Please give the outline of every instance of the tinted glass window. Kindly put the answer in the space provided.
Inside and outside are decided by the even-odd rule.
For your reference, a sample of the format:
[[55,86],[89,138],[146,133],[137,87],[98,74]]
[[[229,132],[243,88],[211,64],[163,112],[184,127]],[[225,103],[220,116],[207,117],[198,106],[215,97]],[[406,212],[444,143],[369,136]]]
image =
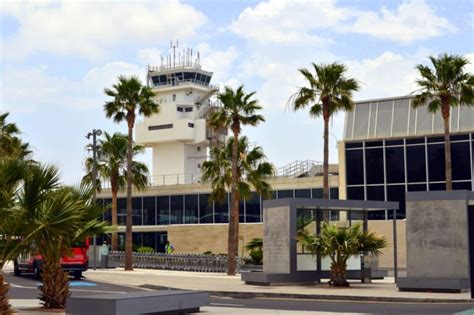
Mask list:
[[354,143],[346,143],[345,147],[348,148],[362,148],[363,144],[362,142],[354,142],[356,143],[352,142]]
[[[399,202],[399,210],[397,210],[397,218],[404,217],[405,215],[405,186],[403,185],[389,185],[391,186],[387,186],[387,200],[390,201],[395,201]],[[389,215],[389,217],[393,217],[390,210]]]
[[293,191],[294,190],[278,190],[278,199],[287,198],[294,198]]
[[426,184],[408,184],[407,190],[410,192],[415,191],[427,191],[427,187]]
[[156,198],[154,197],[144,197],[143,200],[143,217],[144,225],[156,225],[156,204],[155,202]]
[[168,225],[170,220],[169,205],[169,196],[157,196],[156,202],[157,202],[158,225]]
[[133,249],[133,251],[136,251],[137,248],[142,246],[143,238],[143,234],[138,232],[134,232],[132,235]]
[[252,191],[251,197],[247,200],[246,201],[246,222],[261,222],[260,211],[260,197],[257,193],[253,192]]
[[126,223],[126,198],[118,198],[117,201],[117,224],[120,225],[125,225]]
[[429,184],[429,190],[432,191],[442,191],[446,190],[446,184],[442,183],[435,183],[433,184]]
[[322,199],[323,197],[323,189],[321,188],[315,188],[317,189],[312,189],[312,198],[317,199]]
[[311,189],[298,189],[296,190],[295,191],[295,198],[311,198]]
[[445,181],[445,169],[444,144],[432,144],[428,146],[428,162],[429,180],[430,182],[435,181]]
[[198,223],[198,195],[185,195],[185,210],[184,223]]
[[387,183],[405,183],[404,164],[404,147],[388,147],[385,154],[386,160],[386,165]]
[[385,200],[384,187],[385,186],[367,186],[367,196],[366,200],[372,200],[383,201]]
[[337,188],[330,188],[330,199],[339,199],[339,189]]
[[152,232],[145,232],[147,233],[142,233],[143,237],[143,246],[152,248],[156,251],[158,250],[156,244],[156,233]]
[[365,160],[366,164],[366,176],[367,184],[379,184],[384,182],[383,156],[383,151],[382,147],[377,149],[366,149],[366,156]]
[[183,211],[184,207],[183,202],[183,195],[177,195],[175,196],[171,196],[170,199],[170,206],[171,204],[170,211],[170,218],[171,224],[183,224]]
[[200,194],[199,196],[200,216],[200,223],[213,223],[213,206],[212,202],[209,201],[210,194]]
[[456,183],[457,182],[453,183],[453,189],[456,190],[472,190],[471,182],[462,182]]
[[364,188],[362,187],[348,187],[347,190],[347,195],[348,199],[357,200],[364,200]]
[[407,167],[407,177],[408,182],[422,182],[426,181],[426,169],[425,150],[425,146],[406,146],[407,163],[406,161]]
[[111,207],[112,203],[112,199],[103,199],[103,205],[106,210],[105,211],[103,215],[104,219],[105,220],[111,222],[112,222]]
[[382,147],[383,145],[383,141],[371,141],[369,142],[365,142],[365,146],[368,147]]
[[223,201],[219,202],[215,202],[214,208],[215,206],[214,221],[216,223],[228,223],[229,210],[229,206],[228,199],[229,194],[227,192],[226,196]]
[[386,140],[385,142],[386,146],[392,146],[399,145],[403,145],[403,140]]
[[363,150],[346,150],[346,168],[347,184],[349,185],[364,184],[363,163]]
[[277,199],[277,195],[276,191],[271,191],[269,196],[262,196],[262,200],[264,200]]
[[452,170],[452,176],[453,180],[462,180],[471,179],[471,170],[470,153],[469,142],[461,142],[459,143],[451,143],[451,148]]
[[142,198],[140,197],[136,197],[132,198],[132,224],[135,225],[143,225],[142,220]]

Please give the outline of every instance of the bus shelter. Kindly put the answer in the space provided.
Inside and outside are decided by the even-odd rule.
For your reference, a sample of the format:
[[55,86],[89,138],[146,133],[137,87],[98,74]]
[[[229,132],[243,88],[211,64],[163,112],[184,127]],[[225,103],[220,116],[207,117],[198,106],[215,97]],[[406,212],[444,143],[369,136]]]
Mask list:
[[[329,277],[329,261],[319,256],[305,252],[303,247],[297,242],[297,232],[303,230],[310,233],[319,234],[323,223],[327,222],[342,227],[348,227],[359,221],[365,231],[368,227],[368,213],[372,211],[387,211],[393,222],[392,228],[393,238],[393,253],[394,257],[393,261],[395,280],[398,276],[396,215],[399,208],[398,202],[349,200],[308,199],[304,198],[269,199],[263,202],[263,222],[264,226],[263,245],[263,272],[254,272],[242,273],[242,280],[249,284],[269,285],[281,283],[313,283]],[[362,255],[352,257],[348,264],[348,279],[380,278],[388,273],[381,271],[377,272],[376,268],[367,268],[369,258]],[[369,275],[364,268],[370,270]]]

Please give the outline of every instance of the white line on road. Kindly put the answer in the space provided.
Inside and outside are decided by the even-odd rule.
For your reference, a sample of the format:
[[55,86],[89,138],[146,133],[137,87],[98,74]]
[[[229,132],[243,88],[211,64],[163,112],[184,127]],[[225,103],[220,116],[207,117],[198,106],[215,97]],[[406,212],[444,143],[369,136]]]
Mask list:
[[217,306],[226,306],[239,307],[243,307],[246,306],[242,304],[238,304],[224,303],[210,303],[210,305]]

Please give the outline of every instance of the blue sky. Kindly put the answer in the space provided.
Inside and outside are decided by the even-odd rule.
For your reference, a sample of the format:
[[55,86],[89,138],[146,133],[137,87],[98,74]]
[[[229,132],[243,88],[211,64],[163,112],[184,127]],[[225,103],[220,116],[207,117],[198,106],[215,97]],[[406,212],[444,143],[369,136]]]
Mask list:
[[[287,99],[303,82],[296,69],[309,66],[311,62],[322,63],[337,61],[347,64],[349,75],[361,81],[362,88],[355,96],[356,100],[404,95],[415,90],[415,64],[427,63],[427,56],[446,52],[464,55],[474,61],[474,2],[457,0],[445,1],[410,0],[404,1],[295,1],[135,1],[108,2],[88,1],[34,1],[3,1],[0,5],[0,111],[7,111],[23,131],[23,138],[33,146],[36,159],[59,165],[66,184],[80,181],[87,140],[84,136],[95,127],[111,132],[127,130],[125,124],[117,125],[104,117],[102,106],[106,99],[102,89],[113,84],[119,74],[145,76],[146,64],[159,64],[160,56],[168,54],[170,40],[179,40],[181,48],[189,47],[200,51],[203,67],[214,72],[213,84],[235,86],[244,84],[247,91],[254,91],[264,108],[266,122],[257,128],[245,128],[246,135],[263,147],[270,161],[279,167],[298,159],[322,160],[322,120],[309,118],[307,111],[295,112],[285,110]],[[342,139],[344,116],[339,114],[331,122],[330,161],[337,162],[336,139]],[[140,158],[150,164],[149,153]]]

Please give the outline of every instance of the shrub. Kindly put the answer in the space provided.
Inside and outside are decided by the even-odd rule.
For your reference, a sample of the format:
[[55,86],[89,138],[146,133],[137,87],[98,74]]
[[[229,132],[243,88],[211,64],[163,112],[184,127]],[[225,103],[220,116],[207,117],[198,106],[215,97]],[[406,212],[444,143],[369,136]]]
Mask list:
[[156,251],[153,248],[144,246],[142,247],[138,247],[136,250],[136,252],[141,253],[153,253]]

